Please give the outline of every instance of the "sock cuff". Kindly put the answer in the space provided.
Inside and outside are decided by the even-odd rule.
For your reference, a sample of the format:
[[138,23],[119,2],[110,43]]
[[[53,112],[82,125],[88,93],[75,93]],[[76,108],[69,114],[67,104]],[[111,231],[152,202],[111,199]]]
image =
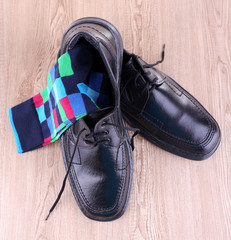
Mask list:
[[34,150],[35,149],[41,147],[44,140],[42,132],[41,127],[32,97],[30,99],[9,109],[9,116],[11,124],[14,134],[18,153],[22,153],[26,151],[32,150],[32,145]]
[[23,151],[21,146],[21,142],[20,142],[18,134],[14,124],[14,122],[12,114],[12,109],[11,107],[8,111],[11,125],[12,127],[15,139],[17,150],[18,153],[22,153]]

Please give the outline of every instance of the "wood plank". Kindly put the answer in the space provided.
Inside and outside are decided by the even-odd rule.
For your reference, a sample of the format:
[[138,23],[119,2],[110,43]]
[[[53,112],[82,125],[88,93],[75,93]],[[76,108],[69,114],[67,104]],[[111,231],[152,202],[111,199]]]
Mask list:
[[[22,240],[41,239],[93,239],[97,240],[116,239],[195,240],[231,240],[231,143],[231,4],[229,0],[218,1],[214,0],[132,0],[105,1],[61,0],[57,1],[15,0],[0,0],[0,102],[0,148],[1,152],[0,171],[0,239],[18,239]],[[172,77],[195,96],[217,120],[220,125],[222,133],[222,142],[216,153],[206,161],[199,162],[191,161],[175,156],[156,147],[139,136],[135,140],[133,185],[128,209],[120,219],[108,223],[92,221],[83,215],[77,206],[68,183],[60,202],[48,221],[44,220],[60,189],[65,172],[59,141],[44,148],[23,154],[17,154],[13,135],[7,113],[9,108],[31,97],[45,88],[47,75],[54,63],[64,30],[72,21],[85,16],[95,16],[104,18],[112,22],[119,30],[123,38],[125,48],[139,55],[148,62],[152,63],[159,59],[163,43],[167,44],[165,62],[157,67]]]

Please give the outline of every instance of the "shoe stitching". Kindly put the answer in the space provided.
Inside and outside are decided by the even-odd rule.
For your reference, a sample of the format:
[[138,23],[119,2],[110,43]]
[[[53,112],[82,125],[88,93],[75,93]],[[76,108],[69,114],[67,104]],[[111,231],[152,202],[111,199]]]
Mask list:
[[[174,83],[174,80],[168,77],[165,82],[178,96],[181,96],[182,94],[188,99],[189,99],[196,108],[201,116],[205,119],[207,120],[209,127],[207,132],[205,136],[199,141],[192,141],[180,138],[172,134],[166,130],[163,130],[163,128],[162,128],[164,124],[160,128],[157,126],[156,126],[158,129],[162,129],[163,133],[164,132],[172,136],[173,136],[183,142],[192,143],[202,144],[203,142],[203,146],[205,146],[210,142],[208,140],[212,138],[210,137],[208,138],[209,134],[210,136],[214,133],[211,131],[214,131],[212,126],[212,122],[208,113],[204,111],[199,107],[197,102],[191,98],[183,88],[181,89],[179,89],[176,85],[171,82],[172,80]],[[181,93],[180,95],[171,87],[173,86],[180,91]],[[135,110],[139,110],[139,109],[133,106],[131,107]],[[151,115],[147,113],[151,118],[153,117]],[[126,71],[125,69],[124,73]],[[136,71],[135,69],[134,71]],[[170,86],[171,84],[172,86]],[[206,143],[207,141],[207,144]]]
[[[105,212],[103,208],[103,210],[99,209],[97,212],[97,208],[95,209],[89,206],[89,203],[84,194],[83,195],[85,196],[82,196],[82,190],[80,186],[79,185],[78,179],[76,177],[75,171],[73,175],[71,170],[69,177],[70,177],[71,186],[75,189],[71,191],[73,192],[75,198],[78,203],[79,205],[80,203],[80,208],[84,211],[88,211],[88,210],[88,208],[91,212],[96,213],[101,212]],[[87,209],[83,206],[84,202],[87,206]],[[118,208],[112,209],[110,211],[119,209]],[[75,181],[77,183],[77,187],[75,183]]]
[[112,42],[110,40],[104,33],[93,27],[89,26],[81,25],[83,26],[76,27],[79,28],[85,28],[83,27],[88,28],[89,28],[94,30],[102,35],[112,44]]
[[[82,165],[82,161],[81,161],[79,148],[78,146],[77,149],[79,157],[80,163],[76,162],[74,162],[74,159],[72,163],[73,164],[78,165]],[[70,157],[71,155],[71,151],[69,147],[68,150]],[[69,162],[71,161],[67,160],[68,163],[71,163]]]
[[[74,28],[72,29],[68,32],[69,36],[66,35],[66,38],[67,40],[71,33],[72,34],[75,30],[79,29],[84,28],[89,28],[96,31],[97,32],[108,40],[108,41],[112,46],[114,48],[113,44],[110,40],[104,33],[93,27],[83,25],[81,26],[72,27]],[[89,30],[88,33],[90,33]]]
[[[165,81],[165,82],[173,92],[174,92],[179,96],[183,95],[182,94],[182,93],[176,86],[169,82]],[[180,95],[173,87],[173,86],[177,88],[180,92]]]
[[[192,103],[197,109],[201,116],[206,119],[209,125],[209,128],[206,135],[198,142],[194,142],[196,143],[200,143],[200,144],[204,142],[207,138],[208,136],[211,132],[212,128],[212,124],[211,124],[212,122],[210,118],[210,117],[207,112],[202,109],[203,107],[201,106],[199,107],[197,102],[183,89],[181,90],[183,90],[182,94],[189,99]],[[175,86],[180,92],[180,90],[176,85],[171,82],[172,85]],[[168,82],[173,81],[175,81],[170,78],[170,79],[167,80]],[[195,141],[190,141],[193,142]]]
[[[146,121],[149,121],[149,123],[167,135],[167,137],[169,137],[176,142],[181,142],[186,143],[192,145],[200,144],[199,148],[200,147],[202,148],[207,146],[207,145],[210,141],[210,140],[214,134],[215,132],[213,128],[211,129],[213,130],[208,131],[208,135],[207,133],[205,137],[206,141],[204,143],[203,140],[204,142],[204,138],[202,139],[203,141],[199,142],[187,140],[185,138],[185,140],[172,134],[167,131],[166,131],[163,129],[162,129],[156,125],[151,122],[153,121],[150,121],[147,117],[143,116]],[[209,134],[210,134],[209,138],[207,138]],[[149,114],[147,113],[146,113],[144,114]],[[151,117],[151,115],[148,116]]]
[[[172,149],[174,149],[178,152],[182,153],[186,156],[193,156],[191,157],[196,156],[203,156],[206,154],[202,153],[190,153],[181,149],[178,148],[169,144],[164,144],[166,147],[166,145],[170,147]],[[213,151],[213,149],[208,153],[208,154]]]
[[104,40],[97,37],[95,38],[104,46],[111,56],[111,57],[115,59],[116,58],[113,54],[108,46],[109,45],[105,43]]
[[[159,130],[163,132],[163,133],[167,135],[166,137],[170,138],[171,139],[176,142],[182,142],[181,137],[180,139],[179,137],[178,137],[169,133],[169,132],[162,129],[155,124],[148,118],[146,116],[142,115],[143,116],[139,116],[142,120],[142,117],[145,121],[149,122],[149,124],[153,126],[157,129],[156,132]],[[184,142],[189,143],[190,143],[190,140],[189,142],[186,140],[187,141],[183,141]],[[150,117],[151,117],[151,115],[147,116]],[[146,112],[145,114],[147,114]],[[191,144],[193,144],[192,142]]]
[[[73,177],[71,178],[75,177],[75,179],[77,183],[77,187],[75,187],[75,184],[72,186],[76,188],[76,190],[79,189],[80,193],[81,196],[86,203],[87,207],[93,212],[96,212],[96,210],[101,211],[109,210],[110,211],[118,209],[120,207],[119,205],[116,209],[115,206],[117,205],[118,201],[118,200],[123,192],[122,190],[125,182],[125,170],[121,175],[121,183],[118,189],[118,193],[119,193],[115,201],[115,203],[112,207],[104,208],[93,208],[91,207],[89,202],[86,197],[81,188],[77,177],[75,171],[70,171],[73,172],[75,176],[71,176]],[[111,148],[113,147],[107,146],[104,147]],[[73,183],[75,182],[73,178]],[[123,160],[124,162],[124,159]],[[126,168],[125,169],[126,171]]]
[[[208,139],[206,139],[210,133],[214,135],[214,131],[212,127],[211,129],[210,121],[209,123],[209,127],[210,126],[208,131],[204,138],[199,142],[187,140],[188,139],[183,139],[172,134],[168,131],[167,131],[162,128],[164,124],[164,123],[159,120],[148,113],[146,112],[142,112],[144,113],[140,113],[137,117],[142,118],[146,121],[150,123],[150,125],[154,125],[153,126],[158,129],[156,130],[161,130],[163,132],[172,139],[176,138],[178,141],[176,142],[180,142],[194,144],[201,144],[202,147],[207,145],[205,141],[203,144],[203,141],[207,140],[207,143],[211,139],[211,135]],[[143,115],[145,114],[149,116],[147,117],[149,117],[160,123],[161,123],[161,125],[160,127],[155,124],[145,116]],[[138,110],[138,109],[134,107],[133,109]],[[206,119],[208,120],[207,117]],[[212,129],[212,131],[210,130]]]
[[[116,170],[119,171],[125,170],[127,168],[127,164],[125,160],[124,162],[125,157],[124,152],[124,142],[120,144],[120,146],[117,151],[117,155],[116,166]],[[120,147],[121,149],[123,162],[122,162],[122,168],[118,168],[118,158]],[[124,167],[123,168],[124,165],[126,166]],[[124,163],[125,161],[125,164]]]
[[[186,151],[168,143],[164,143],[166,142],[163,143],[159,145],[161,146],[163,144],[163,146],[166,146],[173,150],[177,152],[183,153],[185,157],[186,156],[196,157],[199,156],[204,156],[205,154],[203,153],[191,153]],[[149,134],[151,133],[147,131],[146,134],[150,136],[149,137],[153,140],[151,141],[154,141],[155,144],[156,142],[155,138],[153,138],[153,134]],[[141,125],[140,129],[142,129],[143,128],[143,130],[145,133],[146,129],[145,129],[141,126],[143,125]],[[206,155],[210,154],[214,149],[211,150],[211,151],[206,154]],[[173,141],[178,142],[176,138],[175,140],[173,137]],[[200,150],[203,149],[203,146],[201,146]],[[212,137],[215,131],[213,131],[213,134],[210,136]],[[168,135],[167,137],[169,137]],[[171,136],[170,137],[171,139]]]
[[[161,127],[154,125],[155,127],[161,130],[165,133],[171,136],[172,137],[176,138],[181,141],[183,142],[195,144],[201,144],[204,142],[203,146],[206,146],[206,140],[209,144],[207,137],[208,138],[209,135],[212,134],[212,126],[210,118],[210,116],[199,107],[195,101],[185,94],[185,91],[181,93],[188,99],[189,99],[196,108],[200,114],[201,115],[202,115],[204,119],[206,119],[209,125],[209,127],[206,135],[199,141],[192,141],[184,139],[183,139],[172,134],[169,131],[165,130],[162,128],[164,124],[157,119],[153,117],[153,116],[146,112],[142,112],[144,113],[148,115],[148,116],[161,123],[162,124]],[[179,88],[172,83],[169,84],[171,84],[175,87],[181,92]],[[134,110],[139,110],[139,109],[133,106],[132,106]],[[142,113],[138,115],[140,118]],[[145,119],[147,122],[147,118],[146,116]],[[153,125],[150,120],[149,122]],[[175,92],[171,87],[170,88]],[[167,83],[167,81],[164,82]],[[167,85],[169,86],[168,83]],[[179,95],[178,93],[177,95]]]
[[[73,177],[75,177],[76,183],[77,183],[77,187],[75,184],[73,185],[76,189],[77,190],[78,188],[77,195],[79,191],[79,193],[82,199],[83,199],[82,202],[84,201],[87,206],[87,208],[91,210],[91,211],[96,213],[96,212],[100,211],[101,212],[108,211],[112,211],[117,210],[120,206],[118,205],[120,197],[123,192],[122,189],[125,182],[125,173],[122,173],[121,179],[121,183],[118,189],[118,194],[115,200],[115,204],[113,206],[105,208],[92,208],[90,205],[89,200],[88,202],[87,198],[82,190],[82,189],[79,182],[77,177],[75,171],[74,174],[75,176],[73,176],[73,172],[71,175]],[[74,179],[73,179],[73,183],[75,183]],[[118,206],[116,207],[117,204]]]
[[[159,129],[163,129],[162,128],[164,124],[163,122],[153,116],[147,112],[145,112],[143,113],[148,115],[148,117],[149,117],[156,121],[160,123],[162,125],[160,127],[154,124],[154,126],[158,127]],[[142,115],[140,114],[139,113],[138,117],[142,117],[143,116],[145,119],[151,121],[146,117]]]

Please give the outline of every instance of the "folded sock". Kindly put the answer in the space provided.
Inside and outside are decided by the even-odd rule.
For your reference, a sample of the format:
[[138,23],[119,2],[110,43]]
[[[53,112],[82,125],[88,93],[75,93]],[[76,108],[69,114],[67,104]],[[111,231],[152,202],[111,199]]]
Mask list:
[[110,105],[110,101],[106,90],[109,89],[109,82],[108,78],[105,74],[93,72],[91,70],[93,58],[90,48],[84,43],[80,43],[60,57],[55,65],[50,71],[48,75],[48,80],[47,87],[42,91],[28,100],[14,107],[9,109],[9,114],[10,120],[14,133],[18,153],[21,153],[42,147],[57,140],[64,131],[71,126],[74,122],[92,112]]

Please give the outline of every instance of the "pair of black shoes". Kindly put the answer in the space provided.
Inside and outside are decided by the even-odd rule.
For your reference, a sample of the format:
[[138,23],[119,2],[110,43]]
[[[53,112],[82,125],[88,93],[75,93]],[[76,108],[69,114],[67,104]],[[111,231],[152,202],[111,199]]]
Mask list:
[[[62,135],[61,141],[62,152],[67,173],[60,194],[50,211],[51,213],[60,198],[68,175],[71,187],[76,200],[83,213],[91,219],[102,221],[109,221],[119,218],[124,212],[128,203],[131,187],[133,162],[132,155],[134,135],[140,130],[140,134],[156,145],[170,152],[183,157],[195,160],[202,160],[212,155],[220,143],[220,130],[218,124],[197,100],[171,78],[153,67],[164,59],[164,50],[162,54],[162,60],[152,65],[146,63],[139,57],[124,50],[122,40],[118,30],[110,23],[100,18],[83,18],[76,21],[69,26],[64,35],[59,53],[59,56],[75,46],[79,41],[86,42],[95,48],[97,53],[94,61],[99,62],[107,73],[110,80],[110,93],[112,106],[95,112],[79,120]],[[135,133],[130,141],[127,130],[130,130],[125,126],[123,118],[134,128]]]

